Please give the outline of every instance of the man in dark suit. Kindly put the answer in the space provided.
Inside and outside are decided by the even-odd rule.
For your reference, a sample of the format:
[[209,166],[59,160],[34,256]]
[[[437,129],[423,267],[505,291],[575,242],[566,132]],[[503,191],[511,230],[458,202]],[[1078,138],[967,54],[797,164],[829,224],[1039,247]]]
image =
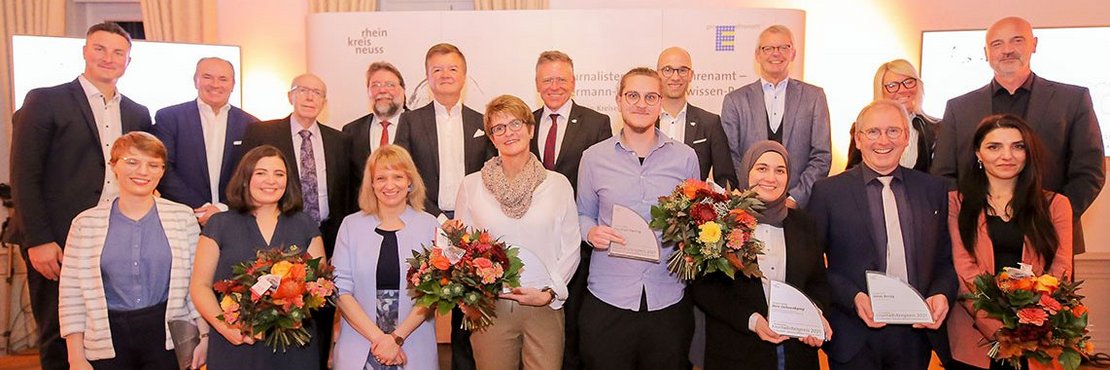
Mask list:
[[[612,136],[610,117],[589,108],[575,104],[572,99],[575,88],[575,81],[572,58],[560,51],[545,51],[539,55],[536,66],[536,89],[545,105],[533,112],[538,129],[531,142],[531,150],[548,170],[555,171],[565,176],[570,181],[572,188],[577,189],[578,170],[582,154],[587,148]],[[582,369],[578,345],[579,341],[577,319],[586,288],[586,284],[592,247],[582,242],[580,262],[568,285],[569,296],[563,307],[565,323],[564,369]]]
[[[349,139],[341,132],[318,122],[317,118],[326,106],[327,85],[315,75],[304,74],[294,78],[288,98],[294,109],[292,114],[284,119],[253,123],[248,125],[243,141],[243,152],[262,145],[271,145],[282,151],[286,159],[289,179],[299,180],[304,200],[304,212],[319,222],[327,258],[331,257],[339,227],[344,217],[348,215],[350,203],[349,198],[350,184]],[[321,369],[326,369],[330,347],[335,310],[329,307],[313,313],[317,338],[321,338]]]
[[708,179],[712,170],[713,181],[722,186],[737,186],[737,176],[729,151],[729,145],[719,116],[687,103],[688,88],[693,78],[692,59],[687,51],[678,47],[672,47],[663,51],[659,56],[657,63],[657,70],[663,79],[663,111],[660,117],[660,129],[670,137],[693,148],[697,154],[702,181]]
[[75,80],[65,84],[30,91],[14,121],[11,160],[12,192],[15,205],[14,226],[22,236],[23,256],[28,265],[28,281],[33,315],[36,321],[40,364],[43,369],[69,369],[66,342],[59,335],[57,282],[71,221],[78,213],[102,202],[111,202],[118,194],[118,187],[108,165],[111,146],[117,138],[130,131],[150,131],[151,123],[149,110],[119,93],[115,85],[130,63],[131,37],[115,23],[100,23],[89,28],[83,49],[86,70]]
[[235,84],[235,73],[231,63],[219,58],[209,57],[198,60],[194,77],[194,82],[198,92],[198,99],[161,109],[155,115],[154,135],[162,141],[167,150],[167,167],[159,186],[159,190],[164,198],[187,205],[195,209],[200,223],[204,224],[211,215],[226,210],[226,187],[241,155],[239,151],[247,125],[259,119],[228,103]]
[[[947,357],[947,339],[942,325],[957,288],[947,224],[947,184],[941,178],[899,166],[899,160],[908,143],[909,118],[903,107],[894,101],[880,99],[864,108],[856,121],[858,126],[854,139],[862,154],[864,164],[815,183],[808,211],[815,222],[818,238],[826,247],[829,283],[832,291],[832,306],[824,312],[835,334],[826,349],[832,369],[927,369],[934,349],[942,359]],[[908,283],[924,297],[934,322],[930,324],[890,325],[875,322],[868,293],[865,271],[879,271]]]
[[743,155],[753,143],[764,140],[775,140],[786,147],[790,156],[791,170],[787,204],[790,208],[806,206],[813,184],[818,180],[827,176],[831,165],[831,147],[829,114],[826,97],[822,89],[804,82],[788,78],[790,64],[796,55],[792,33],[786,26],[774,25],[762,31],[754,53],[761,79],[729,93],[725,97],[721,114],[722,124],[727,135],[734,167],[738,167]]
[[985,86],[948,101],[942,121],[931,170],[933,174],[956,179],[970,171],[975,163],[972,145],[973,135],[980,121],[991,114],[1009,113],[1024,118],[1044,144],[1046,157],[1043,176],[1045,189],[1064,194],[1072,204],[1074,215],[1074,254],[1084,253],[1085,246],[1081,225],[1081,216],[1096,198],[1105,183],[1104,149],[1101,132],[1088,89],[1044,79],[1031,72],[1030,59],[1036,50],[1037,40],[1032,34],[1032,27],[1026,20],[1009,16],[994,23],[987,31],[985,53],[994,74],[993,80]]
[[[464,175],[480,171],[486,161],[496,155],[496,150],[484,132],[482,114],[464,106],[460,97],[466,80],[466,59],[458,48],[450,44],[442,43],[433,46],[427,51],[425,59],[426,77],[433,96],[433,101],[421,108],[401,114],[396,144],[408,150],[427,188],[426,211],[434,215],[444,214],[448,218],[453,218],[455,200]],[[468,331],[460,329],[462,314],[457,308],[452,314],[452,369],[475,369]]]
[[400,114],[405,109],[405,83],[398,68],[387,62],[379,61],[369,64],[366,86],[372,112],[344,125],[342,131],[351,139],[351,161],[352,189],[351,194],[352,210],[358,209],[358,196],[367,159],[372,151],[383,145],[395,143]]

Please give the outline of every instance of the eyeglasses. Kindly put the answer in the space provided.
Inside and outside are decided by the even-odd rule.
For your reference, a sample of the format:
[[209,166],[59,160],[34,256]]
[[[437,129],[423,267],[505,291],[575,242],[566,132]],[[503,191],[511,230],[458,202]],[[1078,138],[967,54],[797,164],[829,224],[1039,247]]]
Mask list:
[[659,72],[660,72],[662,76],[668,78],[673,76],[677,72],[680,77],[686,77],[690,74],[691,70],[690,68],[685,66],[681,67],[675,68],[668,66],[662,68]]
[[762,46],[758,49],[765,55],[769,55],[773,54],[777,50],[784,54],[790,52],[792,49],[792,45],[788,44],[776,46]]
[[904,131],[902,127],[889,127],[884,130],[879,128],[872,128],[865,130],[860,133],[864,134],[869,140],[878,140],[883,133],[889,139],[896,139],[901,137]]
[[399,84],[391,81],[387,82],[372,82],[370,85],[371,88],[379,89],[384,87],[385,88],[393,89],[399,86]]
[[164,171],[167,165],[161,162],[148,162],[129,157],[123,157],[116,163],[118,164],[122,163],[122,166],[129,171],[136,171],[143,167],[147,168],[151,172],[158,173]]
[[491,127],[490,132],[495,136],[501,136],[507,133],[508,129],[514,132],[520,131],[525,125],[522,120],[517,119],[505,124],[499,124]]
[[567,79],[560,77],[549,77],[541,80],[541,86],[549,86],[553,85],[564,86],[571,82]]
[[640,102],[642,96],[645,103],[650,106],[655,106],[661,101],[662,97],[660,94],[652,92],[642,95],[638,92],[634,91],[629,91],[622,94],[627,104],[634,105]]
[[289,91],[300,96],[305,97],[311,96],[317,98],[325,98],[326,92],[322,90],[300,86],[296,86]]
[[898,92],[902,88],[911,89],[917,86],[918,80],[912,77],[910,77],[898,82],[891,82],[883,85],[886,92],[892,94]]

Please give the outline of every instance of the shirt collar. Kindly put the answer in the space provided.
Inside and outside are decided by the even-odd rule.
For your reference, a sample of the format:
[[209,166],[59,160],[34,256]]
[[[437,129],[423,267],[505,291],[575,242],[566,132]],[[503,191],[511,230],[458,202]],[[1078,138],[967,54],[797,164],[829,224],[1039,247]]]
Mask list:
[[[104,99],[104,95],[82,74],[78,76],[78,80],[87,98],[91,99],[96,98]],[[121,94],[118,94],[118,88],[116,92],[111,100],[105,100],[105,103],[110,103],[119,102],[121,99]]]
[[760,83],[764,90],[780,90],[785,88],[790,80],[789,76],[777,84],[773,84],[765,79],[761,77],[760,79]]
[[400,108],[397,113],[392,116],[383,118],[375,113],[372,123],[380,125],[383,120],[390,122],[391,126],[395,126],[399,121],[399,116],[401,115],[402,111]]
[[462,102],[461,99],[449,110],[443,105],[438,102],[438,101],[433,99],[433,103],[436,115],[445,115],[450,117],[454,117],[461,113]]
[[[294,137],[299,137],[299,133],[303,128],[298,122],[297,118],[291,115],[289,118],[290,120],[290,124],[291,132]],[[321,133],[318,122],[314,122],[307,128],[312,134],[312,138],[320,138]]]
[[877,182],[877,178],[883,176],[894,176],[892,177],[900,182],[903,180],[902,168],[901,166],[896,167],[889,175],[881,175],[863,163],[861,163],[864,184],[870,184],[873,182]]
[[[675,142],[670,138],[657,127],[653,129],[656,135],[656,141],[649,152],[649,154],[665,145]],[[618,149],[634,153],[636,152],[623,142],[623,134],[624,128],[622,128],[616,137],[616,145]]]
[[[1035,78],[1035,73],[1030,73],[1026,80],[1015,90],[1015,94],[1019,91],[1024,90],[1027,92],[1031,92],[1032,85]],[[1004,88],[996,79],[992,79],[991,83],[993,94],[996,95],[1005,94],[1010,95],[1009,91]]]
[[557,114],[561,116],[559,117],[569,118],[570,112],[573,104],[574,104],[573,100],[568,100],[565,104],[555,111],[551,111],[551,109],[545,105],[543,109],[543,114],[540,118],[548,117],[552,114]]
[[669,118],[672,119],[679,117],[685,117],[689,104],[688,102],[684,103],[684,104],[682,108],[676,115],[672,116],[664,110],[662,110],[661,115],[664,115]]
[[226,103],[220,108],[219,112],[215,112],[210,105],[204,102],[198,97],[196,100],[198,107],[202,112],[209,113],[213,115],[223,114],[229,112],[230,108],[230,103]]

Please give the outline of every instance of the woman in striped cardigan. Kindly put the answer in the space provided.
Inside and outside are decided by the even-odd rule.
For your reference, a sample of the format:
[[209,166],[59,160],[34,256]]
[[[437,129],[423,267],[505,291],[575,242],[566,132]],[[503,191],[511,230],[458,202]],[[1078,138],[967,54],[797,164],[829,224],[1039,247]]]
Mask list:
[[117,139],[111,149],[110,165],[119,187],[119,197],[110,202],[104,202],[79,214],[72,223],[59,283],[59,304],[60,332],[66,339],[71,369],[174,369],[179,368],[168,324],[176,320],[196,323],[201,334],[200,343],[193,352],[191,367],[196,369],[205,362],[208,326],[198,315],[189,297],[188,290],[193,257],[199,234],[199,228],[192,208],[153,196],[165,168],[166,149],[158,139],[146,132],[132,132]]

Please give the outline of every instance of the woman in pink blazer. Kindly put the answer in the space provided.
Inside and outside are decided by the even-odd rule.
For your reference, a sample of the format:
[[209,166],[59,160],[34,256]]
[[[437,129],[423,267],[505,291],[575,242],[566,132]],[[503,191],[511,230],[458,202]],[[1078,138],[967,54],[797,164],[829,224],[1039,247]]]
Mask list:
[[[964,284],[960,284],[960,295],[969,293],[966,285],[982,274],[997,274],[1005,267],[1016,267],[1018,263],[1031,264],[1036,274],[1048,273],[1063,280],[1070,279],[1072,274],[1072,211],[1070,203],[1065,196],[1043,190],[1041,175],[1043,153],[1037,137],[1020,117],[1008,115],[991,115],[983,119],[975,132],[972,150],[977,159],[968,175],[959,179],[959,192],[950,192],[949,224],[956,272]],[[960,306],[952,309],[948,318],[947,328],[954,362],[947,368],[954,369],[1010,369],[1008,365],[990,360],[988,355],[989,341],[1002,326],[1001,322],[975,310],[969,301],[961,299]]]

